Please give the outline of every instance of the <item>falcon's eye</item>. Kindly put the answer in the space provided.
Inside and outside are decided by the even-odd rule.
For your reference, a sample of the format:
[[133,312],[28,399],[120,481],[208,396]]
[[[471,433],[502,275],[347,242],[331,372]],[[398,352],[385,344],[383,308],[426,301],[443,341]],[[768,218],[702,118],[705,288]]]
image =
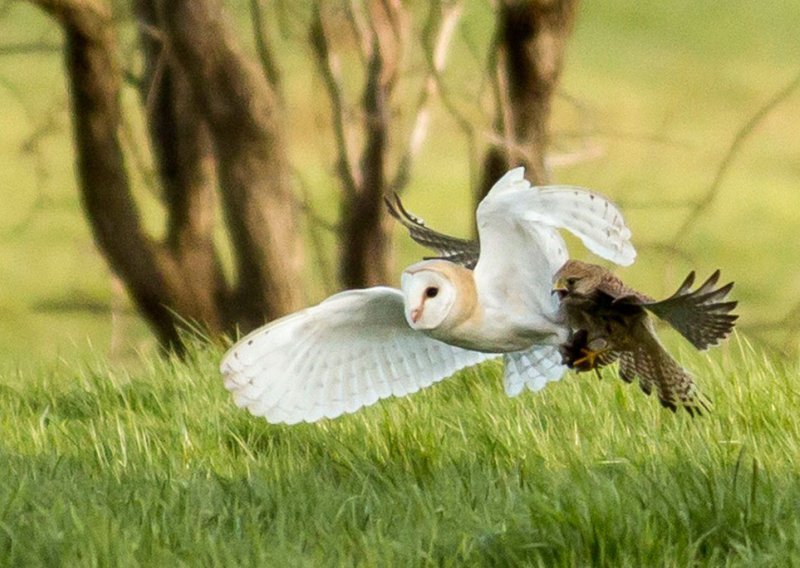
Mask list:
[[435,287],[428,287],[425,291],[425,296],[428,298],[435,298],[438,294],[439,289]]
[[571,277],[566,279],[566,284],[570,287],[572,287],[577,283],[578,279],[574,277]]

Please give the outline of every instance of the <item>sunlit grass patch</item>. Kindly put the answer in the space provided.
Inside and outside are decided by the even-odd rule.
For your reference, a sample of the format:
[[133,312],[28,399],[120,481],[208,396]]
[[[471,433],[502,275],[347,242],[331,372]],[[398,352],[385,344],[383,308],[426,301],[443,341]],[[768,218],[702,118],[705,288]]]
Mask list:
[[800,498],[798,391],[795,387],[796,366],[770,358],[737,339],[709,355],[677,351],[715,403],[713,412],[699,419],[661,409],[655,400],[606,372],[601,382],[592,375],[570,375],[542,391],[508,399],[502,391],[500,366],[490,363],[407,398],[389,400],[342,419],[294,427],[272,426],[233,406],[216,371],[219,349],[199,345],[186,362],[149,358],[139,371],[125,372],[98,361],[60,364],[22,375],[5,372],[0,393],[0,456],[5,474],[0,482],[0,544],[7,564],[96,562],[116,564],[186,562],[190,563],[397,564],[515,563],[636,565],[649,564],[786,563],[800,554],[797,508]]

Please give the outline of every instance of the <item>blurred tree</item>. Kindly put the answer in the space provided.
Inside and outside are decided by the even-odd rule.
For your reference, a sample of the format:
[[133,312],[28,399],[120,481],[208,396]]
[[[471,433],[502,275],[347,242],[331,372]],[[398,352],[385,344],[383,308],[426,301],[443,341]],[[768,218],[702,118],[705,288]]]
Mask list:
[[[180,326],[196,321],[214,335],[238,325],[245,331],[301,307],[303,256],[298,202],[293,193],[281,68],[272,48],[261,1],[250,0],[258,62],[244,51],[231,28],[220,0],[132,0],[145,70],[137,82],[156,174],[167,218],[163,240],[152,237],[144,229],[132,192],[121,135],[124,118],[120,101],[125,78],[110,7],[102,0],[29,0],[51,14],[63,27],[81,197],[98,246],[165,347],[180,349]],[[432,104],[440,93],[447,109],[456,114],[444,97],[442,79],[448,48],[462,13],[462,2],[432,2],[419,39],[410,26],[414,10],[397,0],[315,1],[302,22],[330,105],[330,123],[337,154],[336,173],[341,190],[339,226],[339,283],[347,288],[387,283],[391,264],[389,223],[382,197],[402,189],[410,179],[412,166],[426,136]],[[495,105],[494,132],[484,159],[479,195],[511,164],[526,164],[533,181],[545,181],[544,157],[550,101],[558,78],[577,0],[502,0],[496,10],[496,32],[489,59]],[[397,82],[408,66],[406,53],[420,42],[427,65],[418,96],[396,101]],[[226,278],[214,241],[217,193],[234,254],[234,279]],[[337,44],[345,44],[354,55],[361,84],[359,100],[349,101]],[[408,131],[406,139],[389,133]]]
[[498,5],[495,36],[490,57],[495,99],[495,118],[494,129],[500,139],[488,149],[485,157],[481,183],[477,188],[476,203],[488,192],[494,182],[513,165],[525,165],[528,180],[536,184],[546,184],[549,178],[545,164],[548,136],[547,126],[552,100],[562,68],[567,39],[572,29],[579,0],[534,0],[524,1],[504,0]]

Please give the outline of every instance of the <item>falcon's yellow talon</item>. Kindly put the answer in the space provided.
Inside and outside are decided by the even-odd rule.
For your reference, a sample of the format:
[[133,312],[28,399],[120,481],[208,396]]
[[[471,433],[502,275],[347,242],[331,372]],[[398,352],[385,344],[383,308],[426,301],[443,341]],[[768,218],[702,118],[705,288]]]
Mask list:
[[609,351],[609,348],[604,348],[597,350],[593,350],[585,347],[580,349],[581,354],[584,356],[573,361],[572,366],[578,368],[593,369],[597,367],[597,362],[603,354]]

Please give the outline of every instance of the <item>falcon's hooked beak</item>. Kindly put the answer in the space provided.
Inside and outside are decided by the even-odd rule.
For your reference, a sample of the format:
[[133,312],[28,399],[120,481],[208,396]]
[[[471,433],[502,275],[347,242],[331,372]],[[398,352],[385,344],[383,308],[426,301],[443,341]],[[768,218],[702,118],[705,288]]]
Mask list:
[[566,279],[562,277],[557,280],[552,287],[551,294],[557,294],[559,299],[562,300],[568,295],[569,291],[568,285]]

